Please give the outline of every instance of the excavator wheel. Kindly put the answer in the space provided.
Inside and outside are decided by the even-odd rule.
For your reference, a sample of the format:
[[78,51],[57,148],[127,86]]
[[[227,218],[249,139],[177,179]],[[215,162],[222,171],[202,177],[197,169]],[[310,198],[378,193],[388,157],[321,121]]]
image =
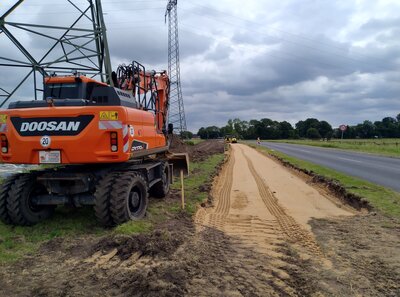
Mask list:
[[113,220],[117,225],[131,220],[137,220],[141,219],[145,216],[148,204],[148,185],[143,175],[137,172],[121,172],[115,181],[111,194],[111,215]]
[[0,193],[0,221],[6,224],[10,224],[13,222],[12,221],[8,213],[7,206],[7,199],[12,186],[17,178],[21,175],[20,174],[16,174],[6,178],[6,180],[1,184]]
[[170,169],[167,162],[165,162],[162,167],[163,172],[162,176],[162,180],[155,184],[150,190],[150,196],[157,198],[163,198],[169,193],[170,185]]
[[11,190],[7,199],[7,205],[8,213],[13,223],[17,225],[33,225],[42,220],[49,218],[54,211],[54,206],[38,206],[33,204],[32,198],[37,195],[43,194],[47,194],[47,189],[41,184],[36,181],[35,175],[31,174],[24,174],[19,176],[11,187]]
[[117,173],[113,172],[104,176],[97,185],[95,195],[94,193],[95,199],[95,203],[94,207],[95,215],[99,223],[105,227],[109,227],[115,225],[112,218],[111,214],[110,203],[112,189],[116,178],[117,178]]

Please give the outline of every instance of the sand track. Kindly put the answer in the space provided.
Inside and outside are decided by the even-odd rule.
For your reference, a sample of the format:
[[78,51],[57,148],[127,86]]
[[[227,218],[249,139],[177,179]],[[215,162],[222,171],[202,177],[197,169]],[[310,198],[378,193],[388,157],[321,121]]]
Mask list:
[[[282,232],[286,235],[289,240],[303,245],[309,248],[312,252],[316,253],[320,253],[320,249],[313,238],[310,233],[302,228],[294,219],[294,218],[287,214],[283,207],[279,203],[277,199],[273,194],[257,172],[256,171],[251,160],[246,156],[245,156],[250,170],[253,177],[256,182],[260,195],[266,207],[270,213],[274,216],[278,223],[280,227]],[[243,154],[242,147],[241,149]]]
[[[295,243],[307,248],[309,254],[320,255],[320,250],[306,222],[313,217],[325,217],[337,215],[352,215],[336,205],[309,185],[283,167],[257,152],[253,149],[244,145],[237,144],[231,146],[232,150],[224,167],[215,184],[212,194],[215,200],[215,208],[199,211],[196,220],[199,225],[214,227],[230,236],[234,236],[239,244],[251,246],[260,251],[270,254],[276,253],[274,246],[283,242]],[[272,175],[279,177],[271,180],[271,186],[279,191],[279,197],[264,178]],[[302,208],[304,204],[308,207],[307,211],[299,216],[298,209]],[[287,197],[295,193],[296,197]]]
[[[231,150],[228,159],[214,185],[212,192],[215,206],[210,208],[200,209],[196,216],[197,229],[200,237],[210,234],[214,236],[207,237],[208,245],[212,246],[214,254],[219,258],[229,259],[231,269],[220,275],[213,275],[215,281],[224,283],[231,278],[238,278],[238,272],[245,279],[251,279],[251,282],[242,284],[247,289],[243,292],[253,291],[257,297],[265,294],[285,296],[297,296],[299,292],[296,287],[288,272],[301,270],[294,261],[291,261],[290,253],[291,246],[296,246],[303,258],[319,258],[323,261],[324,257],[306,222],[314,216],[319,217],[351,215],[338,207],[312,187],[292,174],[283,167],[245,145],[237,144],[231,146]],[[305,213],[298,213],[304,203],[309,209]],[[221,233],[216,238],[214,229]],[[220,235],[230,240],[221,240]],[[238,288],[238,280],[233,287]],[[297,197],[290,197],[294,192]]]

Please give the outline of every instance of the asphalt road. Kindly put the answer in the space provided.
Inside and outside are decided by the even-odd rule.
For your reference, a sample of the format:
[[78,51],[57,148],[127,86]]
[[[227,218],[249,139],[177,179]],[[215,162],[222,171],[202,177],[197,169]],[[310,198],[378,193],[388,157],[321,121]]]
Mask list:
[[333,169],[351,176],[357,177],[392,189],[400,192],[400,158],[383,157],[369,154],[352,152],[333,149],[315,147],[293,144],[262,142],[261,145],[281,152],[294,157]]

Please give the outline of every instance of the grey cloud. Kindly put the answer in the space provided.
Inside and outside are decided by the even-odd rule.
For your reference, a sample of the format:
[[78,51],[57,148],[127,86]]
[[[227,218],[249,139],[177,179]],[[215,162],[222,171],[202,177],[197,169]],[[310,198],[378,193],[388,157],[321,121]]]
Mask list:
[[[327,120],[333,125],[344,123],[353,124],[367,119],[378,120],[385,116],[395,116],[400,110],[399,102],[400,58],[400,4],[390,7],[378,2],[365,4],[352,1],[295,0],[279,1],[250,1],[247,6],[237,1],[222,1],[214,2],[207,0],[198,5],[188,1],[179,3],[181,65],[183,93],[189,128],[195,132],[201,126],[224,125],[228,119],[238,117],[244,120],[266,117],[282,121],[286,120],[292,123],[310,117]],[[142,3],[105,1],[106,20],[113,65],[135,59],[150,67],[161,69],[167,66],[167,28],[163,21],[165,3]],[[47,8],[39,7],[42,13],[38,13],[38,8],[24,8],[24,13],[33,13],[14,18],[18,22],[25,18],[29,21],[42,22],[70,23],[70,14],[46,14]],[[49,46],[40,39],[30,35],[23,38],[23,42],[37,56]],[[13,76],[0,69],[0,87],[11,85]],[[32,96],[32,90],[28,83],[18,95],[25,98]],[[5,49],[10,52],[10,45],[3,45],[0,33],[0,56]],[[353,23],[361,17],[366,21],[358,27]],[[15,71],[16,76],[22,75],[22,71]],[[219,11],[208,8],[215,5]],[[52,7],[52,11],[61,8]]]
[[376,19],[375,18],[369,20],[360,27],[360,31],[369,32],[373,32],[394,28],[399,28],[400,26],[400,18],[377,19]]
[[[110,29],[108,34],[110,50],[113,57],[118,60],[135,59],[142,62],[142,63],[154,65],[161,64],[167,65],[168,51],[168,41],[166,29],[161,21],[160,24],[160,29],[153,27],[146,29],[134,29],[122,32],[116,28]],[[200,35],[194,32],[189,32],[185,30],[180,30],[179,34],[180,42],[180,57],[182,60],[188,57],[202,53],[208,49],[213,41],[210,38]]]
[[219,44],[211,51],[205,55],[205,60],[208,60],[217,61],[229,59],[229,54],[233,51],[231,47],[221,44]]

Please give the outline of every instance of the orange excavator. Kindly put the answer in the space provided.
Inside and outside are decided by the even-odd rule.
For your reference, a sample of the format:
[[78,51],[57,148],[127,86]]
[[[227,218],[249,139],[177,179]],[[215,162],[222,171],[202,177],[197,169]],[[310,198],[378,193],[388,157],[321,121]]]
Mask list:
[[168,193],[171,182],[174,158],[168,153],[169,137],[172,133],[173,127],[167,124],[169,97],[169,80],[166,72],[147,71],[143,65],[134,61],[129,66],[122,65],[111,75],[112,84],[102,83],[78,73],[60,76],[52,75],[44,78],[44,100],[11,102],[8,109],[0,111],[1,162],[19,164],[40,164],[42,169],[14,175],[4,181],[0,190],[0,219],[7,224],[24,225],[32,225],[50,216],[57,205],[72,205],[77,207],[85,205],[93,205],[97,219],[104,227],[142,218],[146,212],[149,194],[154,197],[163,197]]

